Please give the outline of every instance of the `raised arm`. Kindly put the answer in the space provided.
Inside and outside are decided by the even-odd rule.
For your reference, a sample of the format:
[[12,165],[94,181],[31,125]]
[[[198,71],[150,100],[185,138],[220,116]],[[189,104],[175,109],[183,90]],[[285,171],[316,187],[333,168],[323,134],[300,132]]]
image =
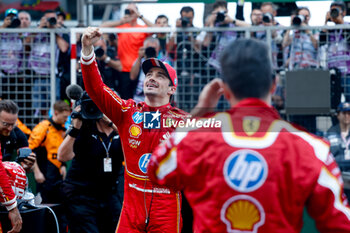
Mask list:
[[82,72],[84,83],[86,90],[90,97],[103,113],[104,113],[118,126],[122,121],[122,112],[127,111],[134,103],[133,99],[127,101],[122,99],[113,91],[103,83],[102,79],[95,60],[95,56],[93,48],[93,44],[99,40],[102,35],[98,28],[89,27],[84,31],[82,39],[82,53],[81,60]]

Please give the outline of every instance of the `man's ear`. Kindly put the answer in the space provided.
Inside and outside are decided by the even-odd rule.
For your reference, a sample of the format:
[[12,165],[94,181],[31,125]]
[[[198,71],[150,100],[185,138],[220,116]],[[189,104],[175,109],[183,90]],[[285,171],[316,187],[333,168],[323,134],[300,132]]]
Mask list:
[[169,86],[169,89],[168,94],[171,95],[175,94],[176,90],[176,87],[174,86]]
[[225,83],[223,81],[221,85],[223,89],[223,94],[226,100],[230,101],[230,100],[233,96],[232,92],[228,85]]

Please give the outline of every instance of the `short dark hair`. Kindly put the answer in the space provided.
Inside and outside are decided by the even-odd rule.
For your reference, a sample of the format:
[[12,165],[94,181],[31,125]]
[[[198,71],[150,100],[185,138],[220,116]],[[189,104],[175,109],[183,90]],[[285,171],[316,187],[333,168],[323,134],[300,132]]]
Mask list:
[[71,109],[69,105],[69,104],[62,100],[58,100],[60,101],[56,101],[53,106],[53,109],[56,111],[60,112],[67,111],[71,111]]
[[342,11],[346,11],[346,6],[344,2],[342,1],[335,1],[331,3],[330,8],[334,6],[340,7],[342,10]]
[[222,77],[225,83],[227,83],[235,97],[240,100],[242,99],[251,97],[256,98],[263,98],[267,96],[272,85],[272,67],[268,47],[266,43],[255,39],[239,39],[233,42],[232,42],[225,48],[220,60],[222,69]]
[[11,114],[18,114],[19,110],[18,106],[14,101],[10,100],[0,100],[0,114],[3,110],[4,111]]
[[186,6],[182,7],[182,9],[180,10],[180,14],[181,16],[183,12],[187,12],[185,13],[189,12],[192,12],[194,15],[194,9],[192,7],[188,6]]
[[162,14],[160,15],[158,15],[155,21],[155,23],[158,19],[163,18],[164,18],[168,21],[169,21],[167,16]]
[[216,1],[213,5],[213,10],[214,10],[220,7],[223,7],[227,9],[227,2],[223,0],[218,0],[220,1]]

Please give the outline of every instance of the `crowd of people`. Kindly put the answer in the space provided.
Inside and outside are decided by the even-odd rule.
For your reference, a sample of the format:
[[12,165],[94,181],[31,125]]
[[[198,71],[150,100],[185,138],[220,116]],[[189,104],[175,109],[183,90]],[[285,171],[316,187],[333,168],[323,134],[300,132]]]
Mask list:
[[[33,171],[37,189],[44,203],[61,203],[65,209],[58,217],[61,232],[86,232],[188,232],[192,231],[205,232],[259,231],[268,232],[285,229],[290,232],[301,231],[303,206],[307,206],[320,231],[349,232],[350,210],[346,200],[337,163],[342,171],[350,170],[345,162],[349,160],[350,100],[350,80],[350,29],[334,29],[317,32],[297,28],[307,26],[311,16],[308,8],[300,7],[291,15],[291,25],[297,26],[295,30],[273,30],[271,44],[265,44],[267,33],[263,27],[280,25],[276,19],[277,9],[273,3],[265,3],[251,11],[251,25],[241,17],[234,19],[228,16],[227,1],[216,1],[205,22],[206,27],[240,27],[243,31],[204,32],[199,34],[191,32],[159,33],[153,34],[140,32],[132,33],[102,34],[98,28],[88,28],[77,39],[77,54],[80,60],[79,68],[82,78],[80,85],[87,89],[78,98],[73,110],[67,102],[66,88],[70,81],[70,48],[68,34],[55,33],[56,101],[49,116],[50,74],[50,33],[0,33],[0,62],[2,97],[0,101],[0,134],[2,161],[18,161],[28,173]],[[271,106],[271,99],[282,101],[285,97],[272,70],[316,68],[320,66],[320,47],[324,44],[327,57],[326,67],[336,69],[341,73],[345,101],[337,107],[338,124],[328,130],[326,142],[283,121]],[[196,131],[171,133],[175,131],[174,125],[164,130],[154,125],[153,120],[181,121],[190,116],[174,100],[177,91],[179,96],[178,100],[189,100],[185,94],[195,96],[198,103],[191,113],[195,117],[218,117],[224,122],[219,132]],[[154,27],[169,27],[167,15],[159,15],[153,23],[142,15],[135,4],[128,4],[121,20],[104,22],[99,27],[133,28]],[[15,103],[13,93],[20,83],[29,84],[22,97],[32,99],[30,116],[48,117],[29,130],[18,119],[19,108],[25,108],[25,103]],[[7,207],[14,232],[19,232],[22,221],[7,181],[0,179],[0,187],[4,190],[2,203]],[[31,20],[30,13],[7,9],[2,28],[28,28]],[[37,28],[64,28],[65,14],[47,10],[40,21]],[[344,2],[332,2],[325,21],[343,25],[346,11]],[[176,28],[193,28],[194,9],[188,5],[181,9]],[[233,109],[219,114],[205,112],[218,106],[223,95]],[[204,75],[210,77],[195,93],[189,87]],[[245,29],[251,26],[262,27],[249,35],[254,39],[241,39],[246,36]],[[29,148],[30,152],[24,160],[18,160],[22,148]],[[71,125],[67,130],[64,125],[71,114]],[[267,132],[271,127],[279,136]],[[146,124],[147,113],[152,120]],[[138,25],[139,18],[146,25]],[[68,172],[66,164],[72,161]],[[229,136],[226,129],[233,129]],[[220,75],[223,81],[214,78]]]

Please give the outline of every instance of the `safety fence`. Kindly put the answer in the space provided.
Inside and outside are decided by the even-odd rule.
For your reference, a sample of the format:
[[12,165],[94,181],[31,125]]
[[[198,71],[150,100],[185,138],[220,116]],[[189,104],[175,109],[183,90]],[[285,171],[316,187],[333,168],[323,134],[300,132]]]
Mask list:
[[[225,27],[207,28],[130,28],[126,29],[110,28],[100,28],[105,35],[105,45],[95,47],[100,52],[105,53],[114,60],[118,59],[116,42],[121,33],[146,33],[150,36],[164,38],[160,40],[162,51],[159,57],[173,65],[177,71],[179,83],[175,99],[177,106],[189,112],[195,106],[200,92],[204,85],[214,78],[220,76],[219,58],[225,45],[238,38],[256,38],[266,42],[270,49],[273,68],[277,75],[278,87],[274,97],[276,107],[283,112],[285,108],[284,102],[291,96],[285,96],[285,77],[288,72],[298,70],[328,70],[332,68],[332,74],[336,74],[340,81],[339,88],[333,88],[337,93],[330,93],[340,101],[341,93],[343,100],[350,100],[350,84],[349,80],[350,68],[350,25],[345,25],[314,27],[240,27],[230,24]],[[57,35],[70,34],[70,61],[65,58],[64,63],[70,65],[70,82],[82,85],[81,75],[78,63],[81,49],[80,38],[85,28],[72,28],[65,30],[35,29],[0,29],[0,44],[1,94],[2,98],[10,98],[17,102],[21,110],[19,116],[29,127],[33,127],[35,122],[43,118],[56,99],[62,97],[64,92],[59,68],[60,51],[57,45]],[[109,67],[98,57],[99,62],[107,69],[104,79],[107,84],[119,92],[121,78],[113,68]],[[229,106],[226,101],[221,99],[217,109],[225,109]],[[330,115],[335,103],[329,109],[328,113],[319,113],[315,110],[315,115]],[[315,123],[320,120],[312,119]]]

